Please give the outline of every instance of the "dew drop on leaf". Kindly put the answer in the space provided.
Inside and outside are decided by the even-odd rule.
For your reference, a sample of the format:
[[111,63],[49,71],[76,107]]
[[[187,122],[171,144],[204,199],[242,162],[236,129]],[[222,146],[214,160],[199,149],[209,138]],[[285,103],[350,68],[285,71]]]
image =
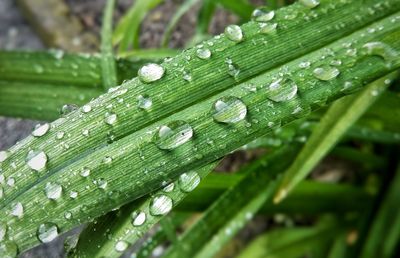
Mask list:
[[79,107],[77,105],[73,104],[67,104],[63,105],[60,111],[60,114],[63,116],[65,116],[78,109]]
[[298,89],[296,82],[289,78],[279,78],[271,83],[267,88],[267,98],[273,101],[277,102],[281,102],[288,101],[292,99],[296,96]]
[[9,152],[7,151],[0,151],[0,162],[4,162],[9,156]]
[[141,67],[138,72],[138,76],[141,81],[145,83],[148,83],[156,81],[162,78],[164,74],[165,71],[163,67],[157,64],[151,63],[149,64],[147,64]]
[[174,183],[171,183],[169,184],[163,188],[163,191],[169,193],[167,192],[172,192],[174,189],[174,185],[175,187]]
[[52,223],[44,223],[40,225],[39,226],[37,230],[37,238],[38,238],[40,242],[45,243],[51,242],[53,240],[58,236],[58,229],[56,224]]
[[192,171],[185,173],[181,174],[178,180],[179,185],[180,189],[184,192],[190,192],[194,190],[197,187],[201,180],[200,176],[194,171]]
[[45,188],[45,193],[48,199],[55,200],[59,199],[61,196],[62,192],[62,188],[59,184],[51,182],[47,182]]
[[87,104],[82,107],[82,111],[83,113],[87,113],[91,111],[92,109],[91,105]]
[[328,66],[323,66],[321,67],[315,68],[313,71],[314,76],[318,79],[324,81],[328,81],[333,79],[337,77],[340,73],[340,72],[336,67]]
[[171,210],[173,206],[173,202],[171,198],[165,195],[159,195],[152,198],[154,199],[151,200],[149,209],[151,214],[155,216],[158,216],[167,214]]
[[83,177],[87,177],[89,176],[91,171],[90,168],[86,167],[82,168],[82,169],[80,173],[81,176]]
[[108,183],[107,182],[104,178],[101,178],[96,181],[97,187],[101,189],[105,189],[106,188]]
[[114,125],[117,121],[117,116],[116,114],[111,112],[107,112],[105,115],[104,122],[109,125]]
[[64,131],[60,131],[56,133],[56,139],[60,140],[64,137],[65,133]]
[[40,171],[44,169],[46,166],[48,160],[47,155],[42,151],[36,150],[33,150],[29,151],[26,158],[26,162],[28,166],[32,169],[36,171]]
[[219,99],[214,103],[213,107],[214,111],[213,114],[213,118],[216,122],[227,123],[236,123],[242,120],[246,117],[247,113],[247,108],[245,104],[238,98],[231,96],[226,96],[228,97],[223,97]]
[[23,216],[24,210],[23,205],[19,202],[18,202],[14,204],[11,209],[11,215],[15,216],[16,217],[21,218]]
[[157,146],[161,149],[167,150],[171,150],[178,147],[191,139],[193,135],[193,130],[191,126],[186,122],[181,120],[177,120],[169,123],[166,125],[161,126],[154,136],[154,141]]
[[132,221],[132,225],[136,227],[144,224],[146,220],[146,214],[142,211],[134,211],[131,215]]
[[210,58],[212,53],[211,52],[208,48],[200,48],[196,50],[196,56],[201,59],[208,59]]
[[267,22],[273,19],[275,15],[275,12],[264,7],[256,9],[252,12],[251,19],[257,22]]
[[0,222],[0,242],[4,240],[2,239],[4,239],[7,232],[7,226],[4,222]]
[[41,124],[36,125],[34,131],[32,133],[33,136],[36,137],[40,137],[44,135],[48,132],[50,128],[50,124],[48,123],[44,123],[46,124],[40,125]]
[[140,109],[150,109],[152,105],[152,101],[150,97],[147,95],[139,95],[137,98],[138,104],[137,104]]
[[237,25],[230,25],[225,28],[225,34],[228,39],[235,42],[239,42],[243,40],[244,36],[243,35],[242,29]]
[[278,24],[276,23],[263,23],[261,24],[260,25],[260,33],[265,34],[270,34],[276,32],[276,31]]
[[126,250],[128,246],[128,243],[125,241],[122,240],[118,241],[115,245],[115,250],[118,252],[122,252]]
[[299,2],[303,5],[308,8],[313,8],[317,7],[320,3],[320,1],[318,0],[299,0]]
[[69,196],[71,196],[69,197],[73,199],[77,198],[78,194],[76,191],[71,191]]

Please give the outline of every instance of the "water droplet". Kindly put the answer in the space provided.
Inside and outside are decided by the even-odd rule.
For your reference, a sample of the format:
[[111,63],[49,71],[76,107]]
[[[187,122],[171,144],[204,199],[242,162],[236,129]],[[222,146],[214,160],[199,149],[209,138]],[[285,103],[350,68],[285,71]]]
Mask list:
[[382,42],[371,42],[364,44],[362,48],[366,50],[365,54],[370,55],[378,56],[382,58],[387,62],[388,62],[389,68],[392,64],[392,62],[394,62],[399,55],[397,51],[386,44]]
[[300,63],[299,66],[301,68],[305,69],[310,67],[311,63],[312,62],[306,61],[304,61]]
[[288,78],[279,78],[271,83],[267,88],[267,98],[273,101],[278,102],[288,101],[292,99],[296,96],[298,88],[297,84],[292,79]]
[[167,192],[172,192],[174,189],[174,185],[175,187],[174,183],[171,183],[169,184],[163,188],[163,191],[169,193]]
[[117,121],[117,116],[116,114],[111,112],[107,112],[105,115],[105,116],[104,120],[106,124],[110,125],[114,125]]
[[64,51],[60,49],[52,49],[49,51],[54,57],[55,58],[59,60],[62,58],[63,58],[64,54]]
[[156,81],[162,78],[164,74],[165,71],[163,67],[157,64],[151,63],[149,64],[147,64],[140,68],[138,72],[138,76],[141,81],[145,83],[148,83]]
[[76,191],[71,191],[70,194],[70,198],[74,199],[77,198],[78,194]]
[[306,7],[309,8],[314,8],[320,4],[320,1],[318,0],[300,0],[298,1]]
[[7,232],[7,225],[5,223],[1,222],[0,223],[0,242],[4,240],[2,239],[4,239]]
[[83,177],[87,177],[89,176],[91,171],[90,168],[86,167],[82,168],[82,169],[80,173],[81,176]]
[[107,182],[104,178],[99,178],[101,179],[98,179],[96,183],[98,187],[98,188],[103,189],[105,189],[106,188],[108,183]]
[[64,131],[60,131],[56,133],[56,139],[60,140],[64,137],[65,133]]
[[160,127],[158,131],[155,135],[154,140],[155,143],[160,149],[169,150],[176,148],[181,145],[185,143],[191,139],[193,135],[193,129],[189,124],[181,120],[177,120],[179,121],[174,121]]
[[192,171],[185,173],[181,174],[178,181],[180,188],[183,192],[190,192],[194,190],[197,187],[201,180],[200,176],[195,172],[193,171]]
[[19,202],[15,203],[12,207],[11,211],[11,215],[15,216],[16,217],[21,218],[23,216],[24,210],[23,205]]
[[26,159],[27,165],[32,169],[36,171],[40,171],[44,169],[46,166],[48,159],[46,154],[42,151],[34,150],[30,150],[32,151],[29,151],[27,156]]
[[324,67],[319,67],[313,70],[313,73],[316,78],[323,81],[328,81],[333,79],[337,77],[340,73],[340,72],[336,67],[328,66],[322,66]]
[[138,103],[138,107],[142,109],[150,109],[152,105],[152,101],[150,97],[147,95],[140,95],[137,97]]
[[56,200],[60,198],[62,193],[62,188],[59,184],[50,182],[47,182],[45,188],[45,193],[48,199]]
[[186,81],[191,82],[192,80],[192,75],[190,71],[186,70],[183,71],[183,76],[182,78]]
[[82,135],[86,137],[88,137],[90,133],[88,129],[83,129],[82,131]]
[[65,116],[78,109],[79,107],[77,105],[73,104],[67,104],[63,105],[60,111],[60,114],[63,116]]
[[173,203],[171,198],[165,195],[159,195],[154,197],[153,197],[152,201],[151,199],[149,210],[150,208],[150,213],[155,216],[164,215],[168,213],[172,208],[173,207]]
[[0,151],[0,162],[4,162],[9,156],[9,152],[7,151]]
[[4,242],[1,242],[0,245],[0,254],[2,258],[13,258],[17,257],[18,249],[17,245],[12,241],[8,241]]
[[251,16],[252,20],[256,21],[257,22],[267,22],[273,19],[275,15],[275,12],[272,10],[268,10],[268,9],[264,7],[265,8],[260,8],[256,9],[253,11]]
[[9,177],[7,181],[7,185],[11,187],[14,187],[15,183],[15,178],[13,177]]
[[263,23],[261,24],[260,25],[260,33],[265,34],[270,34],[276,32],[276,31],[278,24],[276,23]]
[[128,246],[128,243],[125,241],[122,240],[118,241],[115,245],[115,250],[118,252],[122,252],[126,250]]
[[44,135],[48,132],[50,128],[50,124],[48,123],[46,123],[42,125],[39,124],[37,125],[36,126],[33,132],[32,131],[32,135],[36,137],[40,137]]
[[58,229],[56,224],[52,223],[44,223],[39,226],[37,232],[37,236],[40,242],[45,243],[51,242],[53,240],[58,236]]
[[91,105],[87,104],[82,107],[82,111],[83,113],[87,113],[91,111],[92,109]]
[[198,58],[203,59],[208,59],[210,58],[212,53],[211,52],[208,48],[199,48],[201,49],[197,49],[196,54]]
[[242,120],[246,117],[247,112],[247,108],[245,104],[238,98],[230,96],[226,96],[228,97],[223,97],[217,100],[213,105],[214,109],[213,119],[218,122],[225,123],[236,123]]
[[132,221],[132,225],[135,226],[139,226],[143,225],[146,220],[146,214],[142,211],[136,211],[131,214]]
[[239,42],[243,40],[244,36],[243,35],[242,29],[237,25],[230,25],[225,28],[225,34],[228,39],[235,42]]

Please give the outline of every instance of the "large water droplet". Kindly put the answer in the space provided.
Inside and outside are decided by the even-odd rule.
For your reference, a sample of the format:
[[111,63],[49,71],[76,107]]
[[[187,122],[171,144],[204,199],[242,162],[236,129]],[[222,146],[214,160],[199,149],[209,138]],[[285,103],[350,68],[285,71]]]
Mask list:
[[366,50],[366,55],[371,55],[378,56],[382,58],[387,62],[388,62],[389,67],[391,66],[393,61],[394,61],[398,58],[399,54],[396,50],[392,48],[388,45],[382,42],[371,42],[364,44],[362,48]]
[[152,101],[150,97],[147,95],[140,95],[137,97],[138,103],[138,107],[142,109],[150,109],[152,105]]
[[139,226],[143,225],[146,220],[146,214],[142,211],[136,211],[131,214],[132,221],[132,225],[135,226]]
[[223,97],[217,100],[214,104],[214,108],[213,119],[218,122],[225,123],[236,123],[242,120],[246,117],[247,112],[247,108],[245,104],[238,98],[230,96],[226,96],[228,97]]
[[180,188],[183,192],[190,192],[194,190],[198,185],[199,184],[201,179],[199,175],[195,172],[193,171],[192,171],[185,173],[181,174],[178,181]]
[[32,169],[36,171],[40,171],[44,169],[46,166],[48,159],[46,154],[42,151],[34,150],[30,150],[32,151],[29,151],[27,156],[26,159],[27,165]]
[[44,223],[39,226],[37,230],[37,236],[39,240],[43,243],[46,243],[50,242],[55,239],[58,235],[58,229],[56,224],[52,223]]
[[9,152],[7,151],[0,151],[0,162],[4,162],[9,156]]
[[242,29],[237,25],[230,25],[225,28],[225,34],[228,39],[235,42],[239,42],[243,40],[244,36],[243,35]]
[[117,121],[117,116],[116,114],[111,112],[107,112],[105,115],[105,116],[104,120],[106,124],[110,125],[114,125]]
[[39,124],[37,125],[32,133],[32,135],[36,137],[40,137],[44,135],[48,132],[50,128],[50,124],[48,123],[46,123],[42,125]]
[[56,200],[60,198],[62,193],[62,188],[59,184],[51,182],[47,182],[45,188],[45,193],[48,199]]
[[267,98],[273,101],[278,102],[288,101],[292,99],[296,96],[298,88],[297,84],[291,79],[289,78],[279,78],[270,84],[267,88]]
[[150,213],[155,216],[164,215],[168,213],[172,208],[173,207],[173,203],[171,198],[165,195],[159,195],[154,197],[153,197],[152,201],[151,199],[149,210],[150,208]]
[[170,150],[176,148],[181,145],[185,143],[191,139],[193,135],[193,129],[189,124],[181,120],[177,120],[179,121],[174,121],[160,127],[158,131],[155,135],[154,140],[155,144],[161,149]]
[[23,216],[24,210],[22,203],[19,202],[15,203],[12,207],[11,211],[11,215],[15,216],[16,217],[21,218]]
[[163,67],[157,64],[151,63],[149,64],[147,64],[140,68],[138,72],[138,76],[141,81],[145,83],[148,83],[156,81],[162,78],[164,74],[165,71]]
[[314,69],[313,72],[314,76],[318,79],[320,80],[327,81],[331,80],[337,77],[340,73],[340,72],[336,67],[328,66],[322,66],[324,67],[319,67]]
[[264,8],[259,8],[254,10],[251,17],[252,19],[253,20],[257,22],[267,22],[273,19],[275,15],[275,12],[272,10],[268,10],[267,8],[263,7]]
[[118,252],[122,252],[126,250],[128,246],[128,243],[125,241],[122,240],[118,241],[115,245],[115,250]]
[[203,59],[208,59],[210,58],[212,53],[211,52],[208,48],[199,48],[198,50],[197,48],[196,54],[198,58]]
[[298,1],[306,7],[309,8],[313,8],[319,5],[320,3],[320,1],[318,0],[300,0]]

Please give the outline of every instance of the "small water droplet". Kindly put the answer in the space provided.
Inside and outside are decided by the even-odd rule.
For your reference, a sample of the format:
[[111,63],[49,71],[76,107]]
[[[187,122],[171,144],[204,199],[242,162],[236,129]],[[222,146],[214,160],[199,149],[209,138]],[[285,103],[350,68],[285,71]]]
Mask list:
[[59,184],[50,182],[47,182],[45,188],[45,193],[48,199],[56,200],[60,198],[62,193],[62,188]]
[[107,182],[104,178],[101,178],[97,180],[96,183],[98,187],[98,188],[103,189],[105,189],[106,188],[108,183]]
[[87,104],[82,107],[82,111],[83,113],[87,113],[91,111],[92,109],[91,105]]
[[77,105],[73,104],[66,104],[64,105],[63,105],[60,111],[60,114],[63,116],[65,116],[74,111],[78,109],[79,107]]
[[152,105],[152,101],[150,97],[147,95],[140,95],[137,97],[138,103],[138,107],[142,109],[150,109]]
[[144,224],[146,220],[146,214],[142,211],[134,211],[131,215],[132,221],[132,225],[136,227]]
[[39,124],[37,125],[36,126],[33,132],[32,131],[32,135],[36,137],[40,137],[44,135],[48,132],[50,128],[50,124],[48,123],[46,123],[42,125]]
[[310,8],[314,8],[317,7],[320,3],[320,1],[318,0],[300,0],[298,1],[306,7],[312,9]]
[[184,192],[190,192],[194,190],[197,187],[201,180],[200,176],[194,171],[192,171],[185,173],[181,174],[178,180],[179,185],[181,190]]
[[138,76],[141,81],[145,83],[148,83],[156,81],[162,78],[164,74],[165,70],[162,66],[158,65],[159,64],[149,63],[151,64],[147,64],[141,67],[138,72]]
[[278,102],[288,101],[292,99],[296,96],[298,88],[297,84],[292,79],[288,78],[279,78],[271,83],[267,88],[267,98],[273,101]]
[[56,139],[60,140],[64,137],[65,133],[64,131],[60,131],[56,133]]
[[91,171],[90,168],[86,167],[83,167],[80,173],[81,176],[83,177],[87,177],[89,176]]
[[181,120],[177,120],[179,121],[174,121],[160,127],[158,131],[155,135],[154,140],[155,143],[160,149],[169,150],[176,148],[181,145],[185,143],[191,139],[193,135],[193,129],[189,124]]
[[77,198],[78,194],[76,191],[71,191],[70,194],[70,198],[74,199]]
[[7,226],[4,222],[0,222],[0,242],[4,240],[2,239],[4,239],[7,232]]
[[29,151],[27,156],[26,158],[26,162],[28,166],[32,169],[36,171],[40,171],[44,169],[46,166],[48,159],[46,154],[42,151],[34,150],[30,150],[32,151]]
[[64,218],[68,220],[72,218],[72,213],[68,211],[64,213]]
[[9,177],[7,181],[7,185],[11,187],[14,187],[15,183],[15,178],[13,177]]
[[128,246],[128,243],[125,241],[122,240],[118,241],[115,245],[115,250],[118,252],[122,252],[126,250]]
[[246,117],[247,112],[247,108],[245,104],[238,98],[230,96],[226,96],[228,97],[223,97],[219,99],[215,102],[213,106],[214,108],[213,119],[218,122],[225,123],[236,123],[242,120]]
[[10,155],[8,151],[0,151],[0,162],[4,162],[9,156]]
[[278,24],[276,23],[261,23],[260,26],[260,33],[265,34],[270,34],[276,32],[276,31]]
[[15,216],[16,217],[21,218],[23,216],[24,210],[22,203],[19,202],[15,203],[12,207],[11,211],[11,215]]
[[114,113],[110,112],[106,112],[104,120],[105,123],[109,125],[114,125],[117,121],[117,115]]
[[173,207],[173,203],[171,198],[165,195],[159,195],[152,198],[154,199],[151,200],[149,209],[151,214],[154,216],[158,216],[167,214],[172,208]]
[[340,73],[340,72],[336,67],[328,66],[322,66],[324,67],[319,67],[313,70],[313,73],[316,78],[323,81],[328,81],[333,79],[337,77]]
[[169,193],[167,192],[172,192],[174,189],[174,185],[175,187],[174,183],[171,183],[169,184],[163,188],[163,191]]
[[243,40],[244,36],[243,35],[242,29],[237,25],[230,25],[225,28],[225,34],[228,39],[235,42],[239,42]]
[[275,15],[275,12],[264,7],[260,8],[258,8],[253,11],[251,16],[252,20],[256,21],[257,22],[267,22],[273,19]]
[[208,59],[210,58],[212,54],[210,50],[207,48],[200,48],[196,50],[196,56],[201,59]]
[[45,243],[51,242],[53,240],[58,236],[58,229],[55,223],[44,223],[40,225],[39,226],[37,230],[37,236],[40,242]]

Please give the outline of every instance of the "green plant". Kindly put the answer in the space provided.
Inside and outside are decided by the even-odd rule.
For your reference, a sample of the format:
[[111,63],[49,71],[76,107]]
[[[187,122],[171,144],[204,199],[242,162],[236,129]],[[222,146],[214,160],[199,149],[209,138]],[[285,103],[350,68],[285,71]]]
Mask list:
[[[62,117],[49,124],[45,123],[34,130],[31,136],[5,151],[0,151],[0,255],[13,256],[42,242],[49,242],[61,233],[83,223],[89,223],[77,243],[68,247],[69,255],[80,257],[118,257],[131,245],[135,244],[138,257],[143,257],[169,242],[164,257],[213,257],[257,214],[311,214],[319,217],[318,224],[269,231],[255,239],[243,252],[242,257],[297,257],[308,253],[323,257],[334,256],[339,252],[347,256],[395,255],[400,236],[396,230],[384,230],[392,213],[397,230],[399,213],[394,204],[399,175],[396,171],[398,150],[400,122],[390,114],[400,114],[399,96],[395,89],[386,90],[395,81],[400,63],[400,2],[396,0],[381,1],[315,1],[303,0],[278,10],[260,9],[253,13],[253,20],[240,26],[229,25],[223,33],[160,63],[161,53],[140,52],[147,59],[129,60],[129,46],[138,47],[138,30],[145,13],[163,1],[137,1],[119,23],[113,35],[114,44],[119,43],[119,54],[127,59],[115,59],[112,54],[111,17],[114,1],[107,2],[102,33],[102,53],[98,56],[74,55],[56,51],[49,53],[0,53],[0,114],[49,120],[56,119],[61,104],[75,103],[62,108]],[[346,185],[338,184],[331,186],[303,180],[323,157],[330,152],[357,164],[363,174]],[[207,177],[220,159],[245,145],[244,149],[265,147],[270,151],[233,175]],[[193,40],[203,39],[216,6],[212,1],[202,1],[199,26]],[[222,6],[236,13],[245,20],[253,7],[246,1],[216,1]],[[196,1],[186,1],[169,26],[164,38],[165,46],[177,21]],[[204,211],[199,219],[178,236],[176,228],[182,225],[192,211]],[[350,247],[343,240],[345,235],[355,230],[366,235]],[[153,235],[149,244],[141,246],[139,240],[148,233]],[[289,196],[278,206],[272,203],[273,195],[278,190],[277,201]],[[388,243],[379,251],[381,235],[387,235]],[[339,99],[327,111],[322,108]],[[150,230],[158,225],[162,230],[155,232]],[[282,1],[274,1],[273,7],[279,6]],[[279,235],[284,241],[273,241]],[[304,138],[309,138],[300,151]],[[177,214],[166,215],[173,209]],[[379,171],[386,176],[376,176]]]

